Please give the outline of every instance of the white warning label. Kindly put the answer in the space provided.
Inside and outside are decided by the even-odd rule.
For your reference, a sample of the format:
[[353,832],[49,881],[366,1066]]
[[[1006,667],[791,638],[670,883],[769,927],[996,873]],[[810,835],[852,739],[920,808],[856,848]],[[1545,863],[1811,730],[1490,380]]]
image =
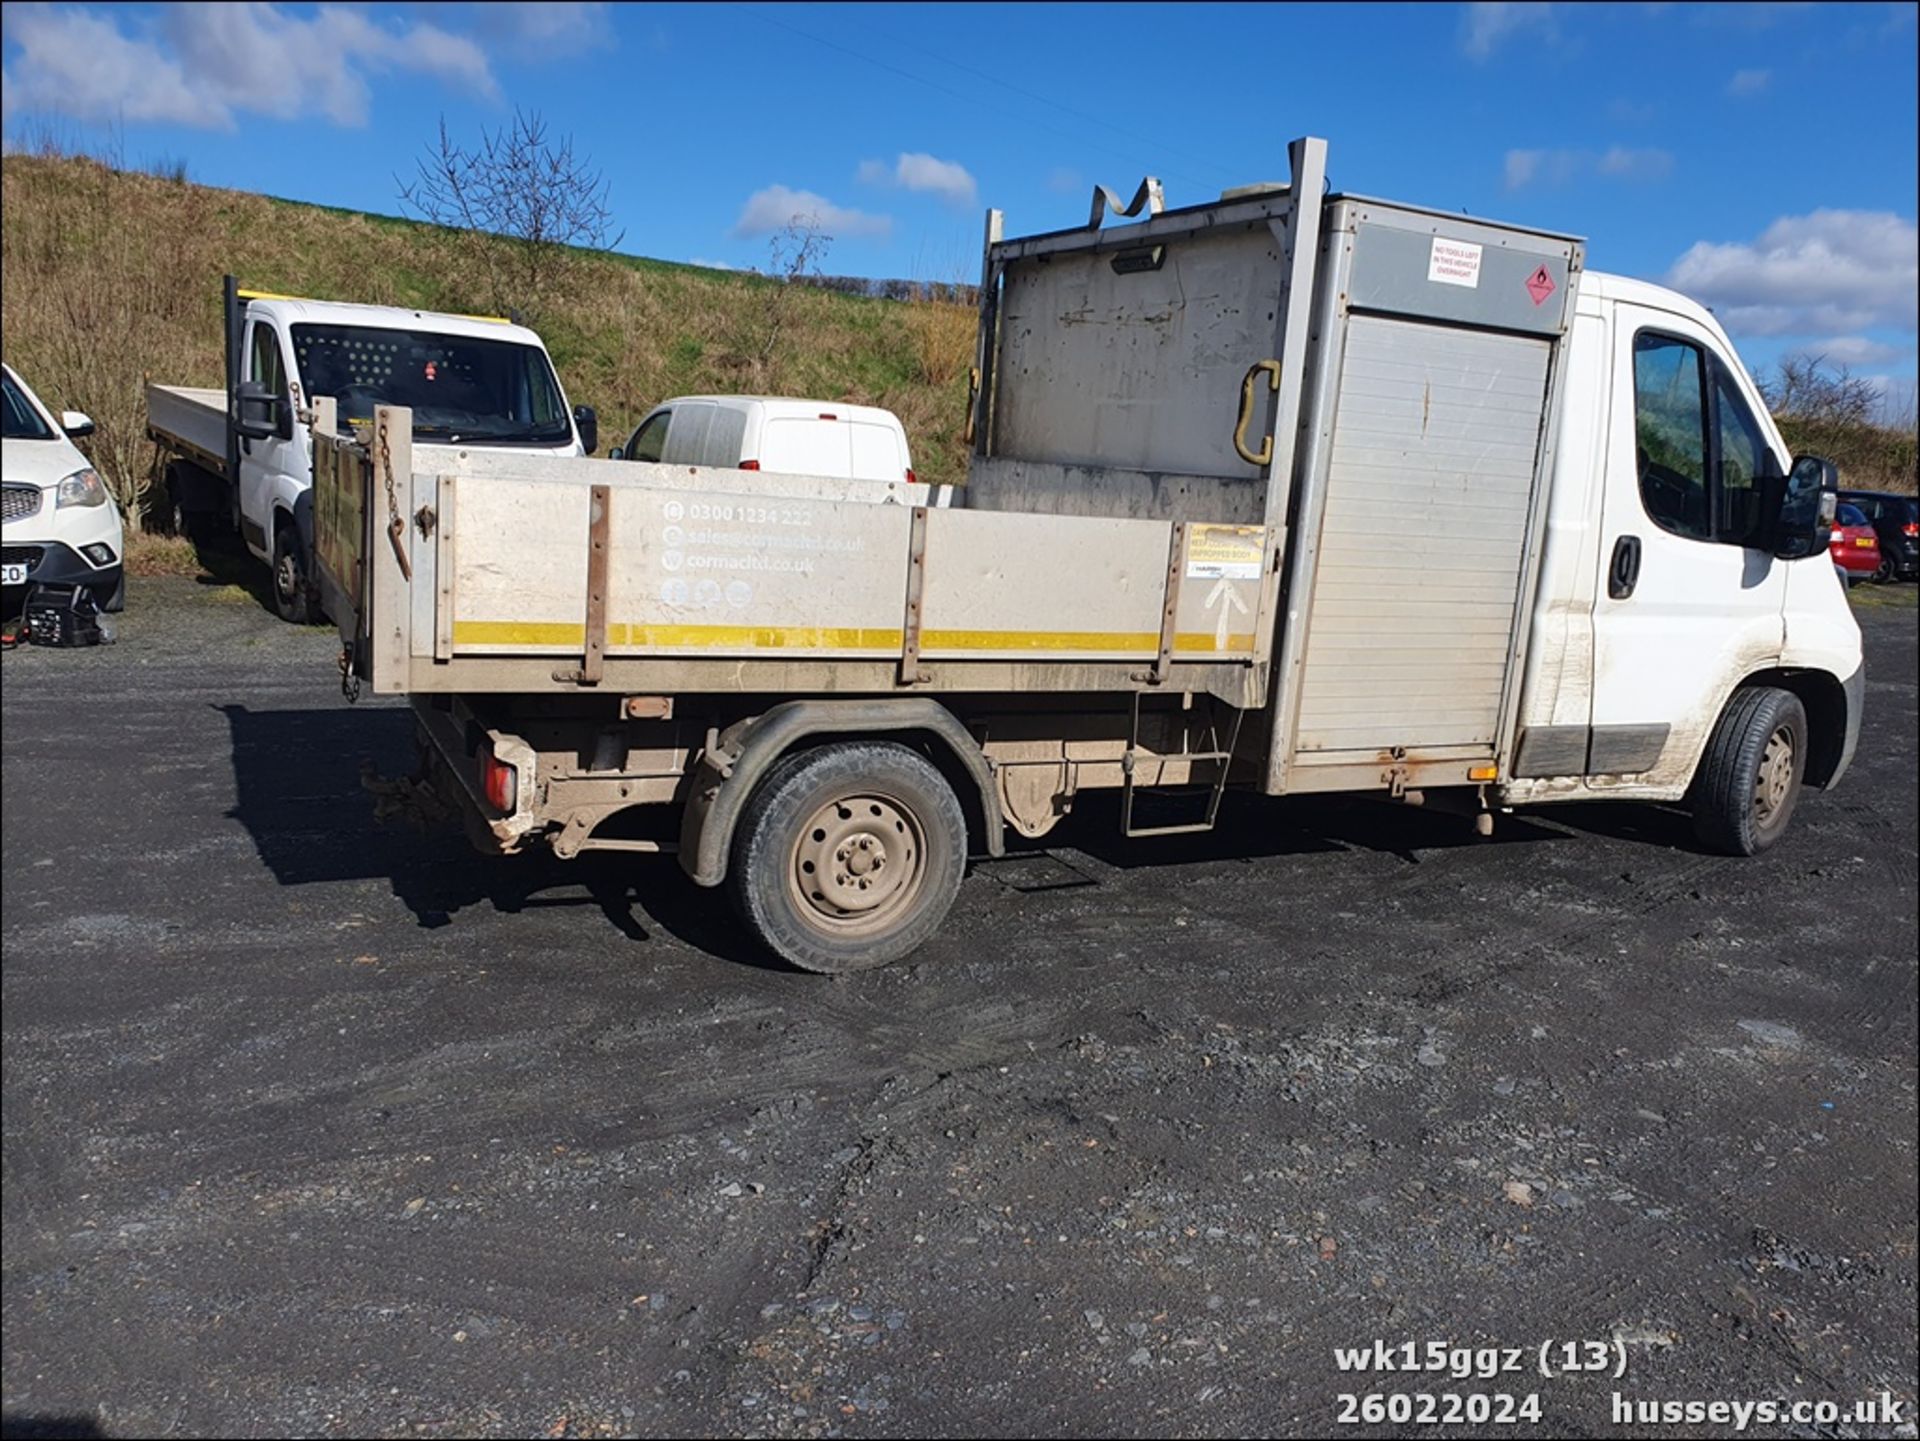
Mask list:
[[1261,574],[1264,555],[1265,531],[1263,527],[1214,524],[1195,524],[1188,532],[1185,576],[1195,579],[1258,580]]
[[1482,245],[1434,237],[1431,246],[1428,278],[1431,282],[1477,288],[1481,267]]

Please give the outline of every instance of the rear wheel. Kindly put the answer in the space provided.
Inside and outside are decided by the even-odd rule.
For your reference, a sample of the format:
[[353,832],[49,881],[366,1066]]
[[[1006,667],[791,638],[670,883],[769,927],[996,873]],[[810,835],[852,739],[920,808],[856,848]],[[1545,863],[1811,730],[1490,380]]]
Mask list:
[[740,819],[728,872],[733,901],[747,926],[774,954],[807,971],[837,974],[878,968],[904,957],[930,937],[953,902],[965,870],[965,818],[949,784],[923,756],[897,743],[856,742],[831,745],[785,757],[760,782]]
[[311,622],[312,614],[306,570],[297,533],[293,525],[284,523],[276,527],[272,563],[273,598],[275,609],[280,618],[292,624],[304,625]]
[[1883,552],[1873,576],[1874,581],[1883,584],[1892,583],[1896,578],[1896,571],[1892,557]]
[[1699,765],[1690,798],[1696,833],[1703,844],[1724,854],[1750,856],[1768,848],[1784,833],[1799,796],[1807,752],[1807,721],[1801,701],[1788,690],[1757,687],[1737,692],[1721,717]]

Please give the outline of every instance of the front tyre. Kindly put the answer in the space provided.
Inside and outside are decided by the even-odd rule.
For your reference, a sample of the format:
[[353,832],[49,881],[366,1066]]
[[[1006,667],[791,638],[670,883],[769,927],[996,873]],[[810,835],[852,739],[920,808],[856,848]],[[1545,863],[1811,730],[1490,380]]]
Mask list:
[[276,528],[272,562],[272,583],[274,608],[281,619],[295,625],[306,625],[312,621],[312,609],[306,571],[297,534],[292,525],[284,524]]
[[966,821],[954,792],[939,771],[917,752],[894,742],[837,743],[784,757],[762,778],[742,815],[734,839],[728,880],[735,906],[746,925],[767,948],[800,969],[838,975],[877,968],[908,955],[932,935],[960,888],[966,857]]
[[1807,748],[1807,723],[1803,705],[1793,693],[1779,688],[1754,687],[1736,692],[1720,719],[1702,757],[1690,795],[1696,834],[1703,845],[1722,854],[1752,856],[1768,848],[1784,833],[1800,793]]

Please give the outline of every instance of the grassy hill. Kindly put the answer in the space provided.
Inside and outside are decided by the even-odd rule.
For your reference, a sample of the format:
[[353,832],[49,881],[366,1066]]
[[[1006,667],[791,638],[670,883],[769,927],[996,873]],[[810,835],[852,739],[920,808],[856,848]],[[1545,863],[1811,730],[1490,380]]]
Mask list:
[[[247,287],[324,298],[457,311],[491,311],[484,282],[450,234],[431,226],[194,185],[175,178],[112,169],[90,159],[15,154],[0,161],[0,265],[6,281],[0,328],[5,356],[53,407],[85,410],[100,427],[88,450],[134,516],[150,484],[153,454],[144,434],[144,381],[216,386],[222,383],[220,278],[230,271]],[[565,287],[529,316],[547,343],[571,399],[599,410],[603,446],[618,442],[661,398],[705,391],[787,393],[884,406],[901,415],[922,480],[964,480],[965,448],[960,441],[975,326],[972,308],[932,299],[907,303],[854,297],[762,278],[602,253],[574,252]]]
[[[53,406],[86,410],[100,427],[88,450],[133,516],[141,516],[154,456],[144,433],[144,381],[218,386],[222,381],[219,277],[231,271],[248,287],[317,297],[458,311],[492,311],[486,280],[458,236],[427,225],[188,184],[178,177],[116,170],[87,158],[11,154],[0,163],[0,264],[6,281],[0,331],[6,357]],[[672,395],[705,391],[783,393],[886,406],[898,413],[907,428],[921,478],[939,483],[964,480],[966,453],[960,438],[975,331],[974,309],[938,299],[902,302],[863,298],[756,277],[597,252],[574,252],[565,287],[530,317],[546,340],[571,399],[599,410],[603,446],[620,441],[652,405]],[[1836,458],[1849,485],[1913,491],[1916,444],[1911,429],[1828,423],[1815,415],[1782,415],[1789,442]]]

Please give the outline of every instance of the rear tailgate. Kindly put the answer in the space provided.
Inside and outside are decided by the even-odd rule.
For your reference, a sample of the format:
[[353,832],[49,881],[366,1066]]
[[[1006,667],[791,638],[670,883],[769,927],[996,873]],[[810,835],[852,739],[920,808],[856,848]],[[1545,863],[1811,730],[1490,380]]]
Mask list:
[[335,403],[329,396],[316,398],[317,417],[313,429],[313,503],[315,576],[325,612],[336,621],[343,644],[354,657],[362,657],[370,614],[366,601],[366,569],[364,562],[370,540],[369,521],[373,468],[367,447],[350,434],[335,434]]

